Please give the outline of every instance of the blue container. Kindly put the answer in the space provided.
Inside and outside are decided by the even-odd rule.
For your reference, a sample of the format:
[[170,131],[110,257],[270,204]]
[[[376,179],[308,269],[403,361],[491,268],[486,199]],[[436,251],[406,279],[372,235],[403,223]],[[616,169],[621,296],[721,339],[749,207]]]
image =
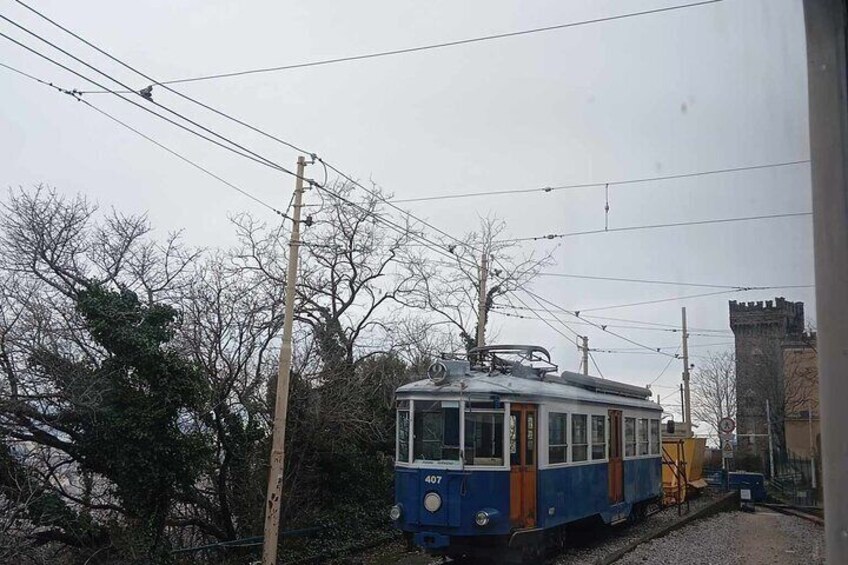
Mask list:
[[749,489],[751,492],[751,498],[753,502],[761,502],[766,500],[765,480],[764,475],[760,473],[740,472],[730,472],[728,475],[728,483],[729,489],[739,491],[742,489]]

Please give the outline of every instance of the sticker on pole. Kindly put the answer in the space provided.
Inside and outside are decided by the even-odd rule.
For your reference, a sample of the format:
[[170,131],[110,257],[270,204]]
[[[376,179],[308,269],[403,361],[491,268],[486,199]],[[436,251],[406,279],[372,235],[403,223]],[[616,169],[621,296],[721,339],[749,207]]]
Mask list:
[[735,422],[732,418],[728,417],[723,417],[719,422],[719,428],[721,432],[725,434],[729,434],[734,431],[736,426]]

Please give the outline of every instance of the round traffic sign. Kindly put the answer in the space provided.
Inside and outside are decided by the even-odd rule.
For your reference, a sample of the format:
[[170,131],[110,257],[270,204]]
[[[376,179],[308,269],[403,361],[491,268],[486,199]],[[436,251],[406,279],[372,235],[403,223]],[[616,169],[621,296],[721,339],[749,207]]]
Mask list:
[[719,428],[722,433],[728,434],[733,432],[735,428],[735,422],[732,418],[728,417],[723,417],[719,422]]

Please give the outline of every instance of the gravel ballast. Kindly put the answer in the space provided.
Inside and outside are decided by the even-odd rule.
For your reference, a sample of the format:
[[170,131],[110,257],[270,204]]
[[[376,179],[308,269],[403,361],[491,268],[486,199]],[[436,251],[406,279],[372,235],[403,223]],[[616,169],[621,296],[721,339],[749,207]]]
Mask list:
[[642,522],[633,525],[597,528],[598,537],[592,540],[584,546],[571,547],[563,552],[552,562],[558,565],[573,564],[587,565],[594,564],[611,553],[623,548],[652,533],[657,532],[702,509],[716,502],[717,498],[711,492],[689,502],[688,513],[684,504],[683,510],[684,514],[679,517],[677,506],[669,507],[647,518]]
[[728,512],[695,522],[663,537],[644,543],[615,563],[622,565],[632,565],[684,563],[688,565],[812,565],[824,563],[824,531],[822,527],[799,518],[758,509],[756,513]]

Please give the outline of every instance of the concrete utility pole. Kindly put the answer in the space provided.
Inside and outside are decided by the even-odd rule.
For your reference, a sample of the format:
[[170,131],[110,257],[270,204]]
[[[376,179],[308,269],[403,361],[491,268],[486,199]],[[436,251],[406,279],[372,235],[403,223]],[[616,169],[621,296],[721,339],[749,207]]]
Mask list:
[[478,316],[477,339],[477,346],[481,347],[485,345],[486,305],[487,294],[488,260],[488,254],[484,253],[481,260],[481,266],[479,272],[479,295]]
[[821,442],[822,493],[825,504],[826,559],[828,563],[848,563],[848,427],[848,411],[844,407],[848,395],[848,352],[845,346],[848,341],[848,177],[848,62],[846,58],[846,25],[848,21],[848,0],[804,0],[807,45],[809,113],[817,319]]
[[584,375],[588,376],[589,349],[588,342],[588,336],[582,336],[582,366]]
[[280,351],[274,416],[269,479],[268,483],[264,531],[262,565],[276,565],[283,480],[286,421],[292,359],[292,338],[295,292],[300,242],[300,219],[302,206],[303,180],[305,165],[305,157],[299,156],[297,163],[297,173],[293,206],[293,222],[290,239],[285,298],[285,309],[282,342]]
[[686,307],[682,307],[682,354],[684,367],[683,374],[684,398],[684,406],[683,406],[685,426],[687,437],[692,437],[691,400],[690,399],[690,369],[688,351],[688,339]]
[[769,454],[769,458],[770,480],[773,480],[775,475],[774,468],[773,445],[772,430],[772,426],[770,412],[770,405],[768,397],[766,400],[766,409],[767,431]]
[[811,401],[808,399],[808,419],[809,441],[809,455],[810,459],[811,481],[811,485],[814,490],[816,487],[816,480],[814,452],[813,432],[812,425],[812,414]]

